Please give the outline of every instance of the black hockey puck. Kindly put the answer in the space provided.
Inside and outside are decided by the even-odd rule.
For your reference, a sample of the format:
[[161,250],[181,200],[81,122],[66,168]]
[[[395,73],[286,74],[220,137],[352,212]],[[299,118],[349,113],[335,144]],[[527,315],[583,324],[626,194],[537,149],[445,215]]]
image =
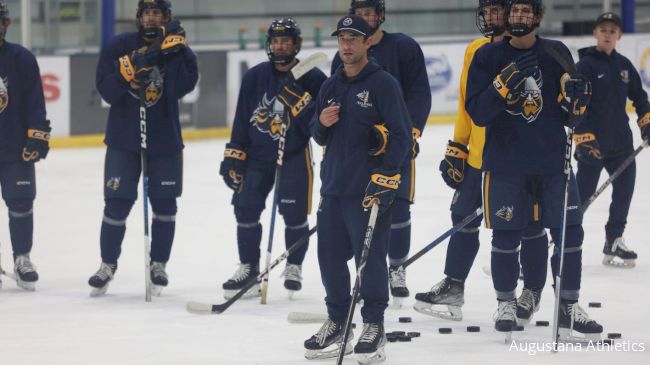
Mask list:
[[622,337],[621,333],[608,333],[607,336],[608,339],[620,339]]
[[356,329],[356,323],[352,323],[351,326],[352,329]]
[[399,337],[399,335],[392,333],[386,333],[386,337],[389,339],[391,338],[395,338],[395,339]]
[[547,327],[549,326],[549,322],[547,321],[536,321],[536,326],[542,326]]
[[412,322],[412,318],[410,317],[399,317],[399,322],[402,323],[410,323]]
[[478,326],[467,326],[467,332],[480,332],[480,327]]
[[398,341],[398,337],[392,336],[387,336],[387,341],[390,342],[396,342]]
[[397,337],[397,340],[400,342],[411,342],[411,337],[407,336],[408,335],[405,335]]
[[589,302],[588,306],[591,308],[601,308],[602,306],[603,305],[599,302]]
[[407,336],[412,338],[416,337],[420,337],[421,336],[420,332],[409,332],[408,331]]
[[450,328],[439,328],[438,330],[440,334],[450,334],[452,333],[452,329]]
[[515,329],[512,330],[514,331],[524,331],[524,326],[517,325]]
[[395,336],[399,336],[406,335],[406,332],[404,331],[391,331],[393,332],[388,333],[393,335]]

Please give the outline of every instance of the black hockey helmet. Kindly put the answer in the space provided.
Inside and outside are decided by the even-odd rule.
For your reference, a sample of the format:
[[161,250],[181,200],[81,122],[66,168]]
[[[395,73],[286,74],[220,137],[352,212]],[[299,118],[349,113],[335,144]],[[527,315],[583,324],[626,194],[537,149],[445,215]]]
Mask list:
[[[502,19],[500,25],[494,24],[488,24],[486,20],[484,11],[485,7],[490,6],[500,6],[505,9],[506,1],[507,0],[479,0],[479,4],[477,9],[476,18],[476,25],[479,31],[486,37],[492,37],[501,35],[505,30],[505,19]],[[505,18],[505,10],[504,11],[504,18]]]
[[385,0],[351,0],[351,3],[349,11],[350,14],[354,14],[356,9],[365,8],[369,7],[374,8],[377,15],[383,13],[378,20],[377,27],[372,31],[376,31],[378,27],[385,22]]
[[145,9],[160,9],[167,21],[171,21],[172,18],[171,3],[169,0],[139,0],[138,3],[136,17],[137,27],[139,32],[143,37],[148,38],[155,38],[157,35],[158,29],[145,29],[142,24],[141,19],[143,13]]
[[[506,28],[512,37],[521,37],[530,33],[539,26],[543,15],[543,9],[542,0],[507,0],[505,10]],[[509,18],[512,7],[517,4],[527,4],[532,6],[532,25],[528,25],[523,23],[510,23]]]
[[[301,31],[300,27],[293,18],[288,17],[286,18],[279,18],[274,20],[269,27],[267,32],[266,47],[266,52],[269,59],[272,63],[279,65],[286,65],[293,61],[295,57],[300,51],[302,42]],[[294,40],[294,50],[293,54],[287,55],[278,55],[274,54],[271,45],[271,37],[285,36],[290,37]]]

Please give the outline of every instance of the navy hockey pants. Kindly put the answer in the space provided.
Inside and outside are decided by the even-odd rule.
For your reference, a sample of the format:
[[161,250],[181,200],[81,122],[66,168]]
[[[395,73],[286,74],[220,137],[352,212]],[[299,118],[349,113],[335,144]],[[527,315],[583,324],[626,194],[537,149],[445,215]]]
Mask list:
[[14,255],[21,255],[30,253],[33,245],[33,204],[36,194],[35,168],[33,162],[14,161],[16,162],[6,162],[0,163],[0,183],[2,191],[2,197],[8,209],[9,219],[9,228],[12,247]]

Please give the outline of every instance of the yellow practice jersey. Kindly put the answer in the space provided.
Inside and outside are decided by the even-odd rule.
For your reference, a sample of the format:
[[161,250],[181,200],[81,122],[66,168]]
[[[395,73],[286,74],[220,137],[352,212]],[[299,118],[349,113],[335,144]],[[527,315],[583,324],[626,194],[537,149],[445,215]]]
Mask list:
[[481,169],[482,163],[482,154],[485,141],[485,128],[477,126],[472,120],[465,108],[467,81],[467,77],[470,65],[476,52],[483,46],[491,42],[491,38],[479,38],[470,43],[466,49],[461,77],[459,95],[459,103],[457,119],[455,125],[453,141],[469,147],[468,164],[474,168]]

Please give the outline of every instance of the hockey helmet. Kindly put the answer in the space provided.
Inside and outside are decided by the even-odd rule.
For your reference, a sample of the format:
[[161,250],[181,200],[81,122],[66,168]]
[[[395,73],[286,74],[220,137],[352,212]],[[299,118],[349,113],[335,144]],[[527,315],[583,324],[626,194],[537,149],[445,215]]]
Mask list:
[[168,0],[139,0],[138,2],[136,18],[137,26],[139,32],[143,37],[148,38],[155,38],[158,34],[159,29],[146,29],[142,24],[141,18],[143,13],[145,9],[160,9],[166,19],[166,21],[170,21],[172,19],[171,2]]
[[[507,0],[505,9],[506,29],[513,37],[521,37],[530,33],[539,26],[543,15],[543,9],[542,0]],[[530,16],[532,20],[531,24],[521,23],[511,23],[509,19],[513,6],[517,4],[526,4],[532,6],[532,12]]]
[[376,28],[372,31],[376,31],[378,27],[385,22],[385,0],[351,0],[351,3],[349,11],[350,14],[355,14],[355,9],[368,8],[374,8],[376,13],[379,17]]
[[[506,2],[506,0],[479,0],[479,5],[477,9],[476,16],[476,25],[479,31],[486,37],[492,37],[501,35],[505,30],[505,19],[496,19],[501,20],[500,24],[488,24],[486,20],[484,11],[485,7],[490,6],[500,6],[505,9]],[[505,10],[503,17],[505,18]],[[490,19],[493,21],[495,19]]]
[[[292,18],[277,18],[271,24],[267,32],[266,47],[266,52],[269,59],[272,63],[279,65],[286,65],[293,61],[296,55],[300,52],[302,41],[301,30],[296,21]],[[287,55],[275,55],[271,47],[271,38],[282,36],[292,37],[294,43],[294,53]]]

